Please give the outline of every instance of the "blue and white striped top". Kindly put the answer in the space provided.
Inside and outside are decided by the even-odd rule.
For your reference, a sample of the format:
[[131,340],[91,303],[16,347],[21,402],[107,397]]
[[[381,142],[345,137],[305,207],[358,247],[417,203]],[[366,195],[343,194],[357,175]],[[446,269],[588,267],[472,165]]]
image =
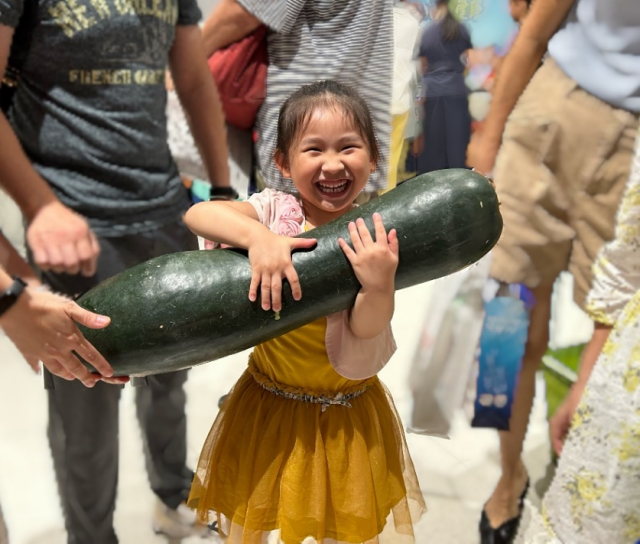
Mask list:
[[371,177],[365,190],[373,191],[385,188],[387,184],[391,122],[391,97],[393,70],[393,0],[238,0],[241,5],[271,29],[268,39],[269,65],[267,79],[267,96],[258,115],[257,126],[258,133],[257,150],[258,165],[267,186],[281,191],[296,192],[291,180],[283,178],[275,166],[273,157],[276,141],[278,115],[280,108],[288,96],[302,86],[322,79],[333,79],[349,85],[358,91],[368,104],[373,118],[380,151],[380,159],[377,170]]

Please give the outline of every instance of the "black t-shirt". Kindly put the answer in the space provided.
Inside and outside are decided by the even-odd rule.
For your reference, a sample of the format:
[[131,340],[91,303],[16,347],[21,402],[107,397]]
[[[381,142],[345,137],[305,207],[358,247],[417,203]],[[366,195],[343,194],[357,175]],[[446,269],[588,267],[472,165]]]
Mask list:
[[[177,219],[190,203],[167,145],[165,72],[177,25],[196,25],[202,16],[195,0],[40,0],[37,24],[15,98],[10,120],[23,147],[38,171],[50,184],[62,202],[86,217],[98,235],[109,236],[147,231]],[[25,0],[0,0],[0,24],[15,28],[21,15]]]
[[419,55],[427,59],[427,71],[423,78],[424,93],[426,97],[453,96],[464,95],[468,93],[464,80],[464,66],[461,60],[461,55],[472,47],[469,31],[464,25],[460,26],[460,35],[453,40],[445,41],[442,37],[442,22],[429,24],[422,36]]

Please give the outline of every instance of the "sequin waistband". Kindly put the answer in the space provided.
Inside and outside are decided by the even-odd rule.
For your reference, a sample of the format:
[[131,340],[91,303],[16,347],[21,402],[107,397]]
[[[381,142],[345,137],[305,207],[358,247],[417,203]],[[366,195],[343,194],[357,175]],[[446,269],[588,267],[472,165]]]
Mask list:
[[314,391],[305,388],[301,388],[279,383],[272,380],[258,369],[252,358],[250,358],[248,370],[258,385],[267,391],[275,395],[294,400],[315,404],[321,404],[323,413],[329,406],[336,405],[343,406],[349,408],[353,407],[349,401],[358,397],[367,391],[378,380],[377,376],[373,376],[354,386],[337,393]]

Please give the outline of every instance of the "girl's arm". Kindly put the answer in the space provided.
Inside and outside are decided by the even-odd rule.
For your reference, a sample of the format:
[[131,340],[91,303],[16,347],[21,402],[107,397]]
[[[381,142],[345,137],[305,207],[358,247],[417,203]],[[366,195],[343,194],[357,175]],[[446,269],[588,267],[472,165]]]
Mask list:
[[291,259],[291,251],[300,248],[311,248],[316,244],[316,239],[291,238],[273,233],[258,220],[258,216],[253,206],[247,202],[226,202],[219,201],[198,203],[187,211],[184,219],[187,226],[195,233],[207,239],[240,248],[247,249],[252,270],[252,276],[249,292],[249,299],[253,301],[257,300],[258,287],[261,286],[262,309],[278,311],[282,309],[281,298],[283,277],[289,282],[294,300],[300,300],[302,294],[299,280]]
[[356,298],[355,304],[351,311],[349,324],[355,336],[364,339],[372,338],[382,333],[389,324],[393,316],[394,310],[395,274],[398,264],[399,247],[395,228],[387,235],[380,215],[376,212],[373,216],[375,235],[374,241],[363,220],[359,219],[354,223],[350,223],[349,228],[353,249],[341,238],[339,242],[340,246],[349,260],[361,285],[361,289]]
[[169,55],[169,62],[173,84],[186,115],[190,128],[211,182],[214,187],[230,187],[230,180],[228,162],[228,154],[224,113],[216,87],[207,65],[202,42],[201,32],[195,24],[187,26],[177,26],[175,39]]

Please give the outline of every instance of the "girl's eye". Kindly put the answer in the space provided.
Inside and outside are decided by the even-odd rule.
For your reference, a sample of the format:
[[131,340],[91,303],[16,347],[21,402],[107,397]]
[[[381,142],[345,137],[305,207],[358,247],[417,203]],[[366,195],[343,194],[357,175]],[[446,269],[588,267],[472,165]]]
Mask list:
[[304,152],[320,152],[320,149],[318,148],[313,147],[311,148],[304,149]]

